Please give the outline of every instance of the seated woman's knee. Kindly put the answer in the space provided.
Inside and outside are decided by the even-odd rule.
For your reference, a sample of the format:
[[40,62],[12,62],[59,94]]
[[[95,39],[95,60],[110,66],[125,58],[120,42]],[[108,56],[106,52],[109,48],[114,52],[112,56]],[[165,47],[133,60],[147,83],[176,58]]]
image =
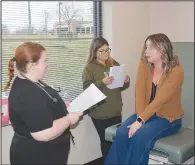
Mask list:
[[138,143],[142,143],[146,141],[147,141],[148,138],[146,137],[149,137],[147,133],[148,132],[145,132],[140,129],[141,130],[136,131],[131,138],[132,140],[136,140],[134,141]]
[[121,126],[117,129],[116,134],[116,136],[121,136],[119,137],[124,136],[128,136],[128,131],[129,129],[127,127]]
[[123,122],[119,128],[118,128],[116,132],[116,136],[123,136],[128,137],[128,134],[129,130],[128,126],[134,123],[136,119],[136,114],[133,115],[127,119],[127,120]]

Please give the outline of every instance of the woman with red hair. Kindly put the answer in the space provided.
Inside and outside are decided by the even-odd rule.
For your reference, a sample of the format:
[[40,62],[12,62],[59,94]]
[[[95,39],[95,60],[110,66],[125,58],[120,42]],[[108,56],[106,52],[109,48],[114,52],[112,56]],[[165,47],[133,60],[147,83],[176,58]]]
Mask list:
[[70,146],[70,140],[71,134],[69,130],[69,127],[77,122],[82,114],[83,113],[72,113],[68,114],[65,103],[55,90],[41,81],[45,74],[47,67],[47,54],[45,49],[41,44],[30,42],[25,42],[16,48],[15,55],[9,62],[9,81],[6,86],[5,90],[8,88],[13,77],[14,69],[14,64],[16,64],[18,74],[14,80],[11,89],[9,96],[9,110],[10,120],[14,131],[14,135],[11,143],[10,152],[10,164],[53,164],[66,164]]

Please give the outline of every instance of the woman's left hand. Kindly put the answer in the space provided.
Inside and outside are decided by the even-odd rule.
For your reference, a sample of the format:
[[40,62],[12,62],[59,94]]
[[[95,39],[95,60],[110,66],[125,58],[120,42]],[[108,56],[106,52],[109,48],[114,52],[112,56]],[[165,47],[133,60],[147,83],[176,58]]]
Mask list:
[[137,121],[136,120],[133,124],[128,126],[127,128],[131,128],[129,130],[128,137],[131,138],[136,131],[142,126],[142,123],[141,123]]
[[126,74],[124,82],[127,83],[131,82],[130,81],[130,77],[127,75]]

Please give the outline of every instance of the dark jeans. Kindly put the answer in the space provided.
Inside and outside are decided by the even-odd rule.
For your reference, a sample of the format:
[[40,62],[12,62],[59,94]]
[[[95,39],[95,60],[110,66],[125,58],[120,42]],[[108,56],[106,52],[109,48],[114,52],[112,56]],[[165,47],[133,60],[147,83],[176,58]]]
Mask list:
[[121,123],[122,119],[121,120],[121,116],[116,116],[118,117],[114,117],[109,119],[97,119],[91,118],[97,131],[100,138],[101,148],[102,154],[104,159],[106,157],[108,152],[110,148],[112,143],[105,141],[105,129],[110,126],[114,125],[118,123]]
[[152,116],[141,128],[137,130],[131,138],[128,138],[128,134],[129,128],[126,127],[130,125],[136,121],[137,116],[138,115],[134,114],[125,121],[118,129],[116,135],[116,137],[109,152],[104,164],[113,164],[111,165],[117,164],[121,164],[141,165],[139,164],[147,165],[149,160],[149,154],[150,152],[153,148],[156,141],[157,140],[163,137],[165,137],[171,135],[175,133],[180,129],[182,124],[181,119],[176,120],[172,123],[167,120],[167,119],[159,117],[155,115]]

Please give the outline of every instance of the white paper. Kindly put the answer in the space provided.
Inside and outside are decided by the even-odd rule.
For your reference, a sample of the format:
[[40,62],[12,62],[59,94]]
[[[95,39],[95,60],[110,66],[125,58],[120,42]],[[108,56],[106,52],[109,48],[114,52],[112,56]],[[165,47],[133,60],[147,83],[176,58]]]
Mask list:
[[69,113],[74,112],[82,112],[86,110],[92,106],[105,99],[107,97],[93,84],[91,84],[88,88],[79,95],[76,99],[71,102],[67,109]]
[[123,87],[125,78],[124,70],[124,66],[126,65],[123,65],[119,66],[114,66],[110,68],[110,71],[109,76],[113,76],[114,78],[114,79],[111,84],[107,85],[108,88],[111,89],[122,87]]

